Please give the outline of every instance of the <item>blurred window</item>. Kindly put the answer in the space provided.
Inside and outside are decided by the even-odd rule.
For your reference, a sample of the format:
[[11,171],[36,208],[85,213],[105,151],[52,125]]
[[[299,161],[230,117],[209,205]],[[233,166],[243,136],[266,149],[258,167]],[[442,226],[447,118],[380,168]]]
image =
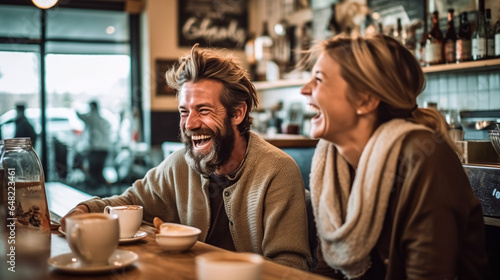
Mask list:
[[[78,152],[78,144],[84,125],[76,115],[76,111],[85,112],[90,99],[98,101],[106,119],[110,121],[114,141],[118,140],[118,130],[120,126],[119,114],[124,111],[131,111],[131,65],[129,21],[129,14],[119,10],[80,9],[57,7],[45,11],[46,27],[46,37],[44,43],[41,36],[42,18],[42,11],[32,5],[5,5],[0,1],[0,99],[0,125],[2,125],[1,137],[12,137],[14,131],[15,105],[22,102],[33,116],[28,118],[37,132],[41,132],[41,123],[40,112],[42,94],[45,100],[46,132],[46,147],[47,155],[42,155],[42,141],[37,141],[37,153],[47,161],[46,181],[63,181],[68,179],[60,176],[70,176],[74,157]],[[42,93],[41,50],[43,45],[45,52],[44,60],[45,92]],[[54,142],[67,153],[62,157],[62,162],[54,162],[58,156],[54,148]],[[59,172],[61,168],[66,168],[68,172]]]

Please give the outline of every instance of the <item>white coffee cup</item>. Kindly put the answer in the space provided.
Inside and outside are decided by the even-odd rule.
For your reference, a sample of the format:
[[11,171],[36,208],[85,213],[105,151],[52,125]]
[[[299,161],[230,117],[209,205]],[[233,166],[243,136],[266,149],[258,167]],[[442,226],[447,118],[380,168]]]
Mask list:
[[263,262],[263,257],[257,254],[251,253],[218,252],[210,252],[198,256],[195,258],[197,274],[197,279],[202,280],[232,280],[236,279],[241,280],[257,280],[261,279]]
[[142,223],[143,217],[143,207],[139,205],[126,205],[122,206],[106,206],[103,213],[110,214],[114,214],[118,215],[119,219],[120,237],[121,239],[126,238],[132,238],[136,233],[139,229]]
[[87,213],[85,214],[71,216],[66,219],[66,238],[72,251],[83,266],[99,266],[108,264],[108,260],[117,247],[119,239],[119,227],[117,215],[109,215],[101,213]]

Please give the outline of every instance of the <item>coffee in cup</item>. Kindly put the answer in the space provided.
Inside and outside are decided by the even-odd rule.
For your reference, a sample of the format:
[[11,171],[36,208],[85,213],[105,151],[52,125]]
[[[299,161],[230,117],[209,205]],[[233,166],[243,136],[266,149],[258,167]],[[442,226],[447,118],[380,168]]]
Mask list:
[[118,215],[119,220],[120,236],[121,239],[126,238],[132,238],[136,233],[140,227],[142,223],[143,217],[143,207],[139,205],[125,205],[121,206],[105,206],[104,213],[113,215],[114,214]]
[[197,279],[202,280],[231,280],[235,279],[244,280],[261,280],[263,259],[260,255],[252,253],[217,252],[210,252],[198,256],[195,258],[197,274]]
[[107,265],[110,257],[116,249],[119,241],[119,227],[117,215],[108,215],[101,213],[87,213],[85,214],[71,216],[66,219],[66,238],[72,251],[83,266],[94,266]]

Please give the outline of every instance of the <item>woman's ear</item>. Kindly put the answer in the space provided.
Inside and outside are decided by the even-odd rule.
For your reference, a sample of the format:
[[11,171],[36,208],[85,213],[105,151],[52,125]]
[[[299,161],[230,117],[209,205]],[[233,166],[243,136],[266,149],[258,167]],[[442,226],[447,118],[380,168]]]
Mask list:
[[359,97],[361,97],[358,101],[356,112],[359,115],[363,115],[371,113],[377,110],[378,107],[380,103],[380,99],[379,98],[372,95],[370,94],[364,93]]
[[243,120],[247,111],[247,104],[244,102],[241,103],[241,104],[236,107],[236,110],[232,120],[233,125],[239,125]]

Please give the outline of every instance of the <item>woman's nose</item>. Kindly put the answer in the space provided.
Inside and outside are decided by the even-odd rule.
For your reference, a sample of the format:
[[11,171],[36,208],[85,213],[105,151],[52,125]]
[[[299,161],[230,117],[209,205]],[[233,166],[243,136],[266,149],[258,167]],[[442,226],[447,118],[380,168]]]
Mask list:
[[300,94],[301,93],[303,95],[311,95],[311,89],[310,82],[306,84],[301,88]]

